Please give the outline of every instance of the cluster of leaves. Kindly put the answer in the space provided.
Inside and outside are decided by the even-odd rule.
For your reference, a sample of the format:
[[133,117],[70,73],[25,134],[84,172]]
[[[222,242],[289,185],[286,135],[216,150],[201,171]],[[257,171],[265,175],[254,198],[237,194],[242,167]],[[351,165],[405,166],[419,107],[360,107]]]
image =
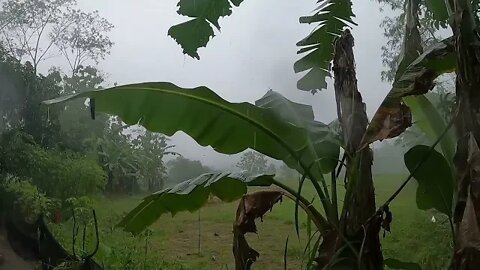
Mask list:
[[[315,29],[306,37],[297,43],[297,46],[303,47],[297,53],[302,54],[308,53],[295,63],[294,68],[296,73],[308,71],[298,83],[298,88],[305,91],[310,91],[314,93],[327,87],[326,78],[330,76],[331,66],[334,50],[334,40],[340,35],[344,28],[355,24],[353,20],[354,15],[351,8],[352,4],[351,0],[318,0],[318,6],[313,15],[302,17],[300,19],[300,23],[311,24],[316,24]],[[184,53],[194,58],[200,59],[197,50],[201,47],[205,47],[210,39],[214,37],[214,32],[211,24],[220,31],[220,26],[218,22],[219,18],[231,15],[233,6],[239,6],[244,0],[205,0],[192,2],[190,1],[180,0],[177,5],[179,8],[177,12],[178,14],[192,18],[191,20],[171,27],[167,33],[182,47]]]
[[4,173],[10,173],[22,177],[28,178],[45,193],[49,196],[63,200],[72,197],[80,196],[97,192],[103,189],[106,183],[106,179],[104,171],[94,160],[80,156],[77,154],[54,150],[47,150],[36,144],[30,135],[14,130],[3,134],[0,143],[0,170]]
[[58,113],[63,109],[60,107],[48,110],[38,104],[47,97],[53,97],[62,94],[62,88],[60,85],[61,78],[59,72],[52,72],[45,76],[33,74],[33,68],[29,63],[23,64],[8,55],[4,51],[0,49],[0,71],[2,91],[1,90],[0,125],[1,130],[16,128],[21,128],[34,137],[36,141],[46,146],[55,144],[59,139],[59,132]]
[[[376,0],[381,4],[386,5],[396,13],[396,15],[385,17],[380,25],[384,30],[384,37],[387,38],[387,43],[382,46],[382,60],[386,70],[382,71],[381,75],[383,80],[391,82],[395,79],[395,75],[402,55],[401,53],[403,44],[403,40],[405,36],[406,10],[406,1],[402,0]],[[423,46],[429,46],[442,40],[441,32],[445,30],[448,26],[448,14],[444,4],[438,4],[431,0],[419,1],[419,22],[418,26]],[[436,13],[431,10],[438,10]]]
[[11,176],[12,175],[4,175],[1,180],[0,185],[0,192],[2,200],[2,205],[6,209],[13,209],[20,211],[26,222],[32,224],[38,220],[41,215],[48,215],[57,202],[49,198],[34,185],[30,181]]
[[117,192],[128,192],[130,193],[145,189],[149,191],[156,191],[164,188],[166,179],[166,167],[163,160],[165,155],[177,153],[168,150],[174,146],[168,145],[168,140],[165,136],[142,130],[130,130],[130,134],[125,132],[127,126],[117,119],[112,119],[109,128],[105,130],[103,136],[92,141],[95,150],[99,161],[107,173],[108,177],[108,183],[107,187],[108,191]]
[[249,151],[245,153],[241,156],[241,160],[237,163],[237,167],[241,170],[249,174],[254,175],[259,174],[266,173],[267,169],[267,164],[268,160],[267,160],[266,156],[263,155],[253,151]]

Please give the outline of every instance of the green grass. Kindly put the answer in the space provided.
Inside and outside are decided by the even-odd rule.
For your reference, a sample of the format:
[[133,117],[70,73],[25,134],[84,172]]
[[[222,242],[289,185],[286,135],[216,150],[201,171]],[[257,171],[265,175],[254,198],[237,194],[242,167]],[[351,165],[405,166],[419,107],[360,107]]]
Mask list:
[[[213,202],[208,204],[197,213],[180,213],[173,217],[164,214],[152,227],[152,234],[148,239],[148,249],[145,257],[145,239],[133,237],[120,231],[110,229],[123,214],[138,204],[141,197],[111,197],[97,199],[97,214],[99,218],[103,248],[96,258],[100,261],[104,261],[112,269],[234,269],[232,250],[232,227],[238,202],[228,203]],[[437,222],[433,223],[431,220],[433,213],[418,210],[415,205],[415,183],[411,182],[390,206],[393,214],[392,232],[381,239],[385,258],[393,258],[422,264],[425,269],[441,269],[448,262],[451,251],[450,235],[448,223],[442,222],[446,219],[439,214],[435,214]],[[288,262],[288,269],[300,269],[304,247],[307,241],[306,232],[306,219],[302,212],[300,219],[301,239],[297,238],[294,226],[294,202],[285,201],[274,207],[272,212],[266,215],[263,222],[258,221],[258,234],[248,235],[247,239],[252,247],[261,253],[260,257],[255,265],[255,269],[283,269],[283,257],[286,238],[289,237],[287,254]],[[375,179],[377,199],[377,204],[383,203],[404,179],[400,176],[377,175]],[[71,246],[71,224],[53,226],[55,232],[67,246]],[[304,196],[311,197],[314,193],[313,188],[306,184]],[[128,268],[124,265],[130,260],[133,266]],[[113,264],[116,259],[122,261]],[[339,192],[344,188],[339,185]],[[119,246],[127,246],[122,250]],[[112,252],[117,253],[113,257]]]

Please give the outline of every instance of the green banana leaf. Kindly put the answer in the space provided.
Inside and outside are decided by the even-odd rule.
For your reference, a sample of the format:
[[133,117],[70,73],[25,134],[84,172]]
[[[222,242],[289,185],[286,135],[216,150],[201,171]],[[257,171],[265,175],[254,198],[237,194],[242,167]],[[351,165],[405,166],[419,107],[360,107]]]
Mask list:
[[[255,102],[255,105],[261,108],[269,109],[275,113],[283,120],[294,125],[306,129],[308,134],[309,153],[305,153],[300,157],[307,162],[314,160],[320,161],[313,165],[312,174],[328,174],[337,167],[340,150],[340,140],[330,126],[318,121],[314,121],[314,115],[312,107],[308,105],[292,102],[277,92],[270,90],[260,99]],[[317,175],[317,178],[321,178],[324,176]]]
[[[310,141],[313,135],[306,129],[284,120],[274,109],[257,107],[249,103],[229,103],[206,87],[199,87],[191,89],[182,88],[170,83],[158,82],[160,83],[144,83],[121,86],[100,90],[89,91],[73,95],[63,97],[43,102],[48,105],[59,103],[78,98],[91,98],[94,102],[95,106],[94,110],[117,115],[127,124],[140,124],[150,131],[157,132],[170,136],[179,131],[183,131],[194,139],[202,146],[210,146],[219,153],[230,154],[239,153],[249,148],[257,151],[277,160],[282,160],[290,167],[302,173],[325,154],[314,153],[314,150],[320,151],[323,149],[312,149]],[[322,181],[321,174],[307,170],[308,177],[315,181]],[[278,94],[276,98],[284,98]]]
[[435,209],[445,214],[450,217],[452,216],[452,203],[454,182],[451,169],[443,155],[427,146],[423,145],[418,145],[411,148],[404,156],[405,164],[410,172],[418,183],[416,198],[417,207],[422,210]]
[[125,216],[117,226],[122,227],[127,231],[136,234],[141,232],[156,221],[161,215],[171,212],[172,216],[181,211],[188,211],[192,212],[199,209],[207,202],[209,195],[213,195],[226,202],[231,202],[240,198],[247,192],[247,186],[270,186],[273,180],[273,175],[269,175],[247,176],[243,174],[233,173],[207,173],[194,178],[180,183],[173,187],[152,194],[144,198],[142,202]]
[[[426,96],[422,95],[423,96],[411,96],[403,98],[404,101],[411,111],[415,123],[426,135],[430,141],[434,142],[439,138],[447,126],[443,118],[435,107]],[[452,129],[441,139],[440,144],[442,152],[451,168],[454,168],[453,163],[453,157],[455,153],[455,135]]]

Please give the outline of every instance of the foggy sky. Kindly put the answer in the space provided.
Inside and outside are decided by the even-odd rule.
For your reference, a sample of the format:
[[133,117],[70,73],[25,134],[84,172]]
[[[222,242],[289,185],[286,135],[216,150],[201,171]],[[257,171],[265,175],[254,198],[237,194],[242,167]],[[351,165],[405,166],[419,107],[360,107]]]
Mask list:
[[[79,0],[79,7],[87,11],[96,10],[116,26],[109,36],[115,43],[109,56],[98,67],[108,74],[108,82],[121,84],[148,81],[169,81],[183,87],[207,86],[229,101],[239,102],[244,101],[253,102],[264,94],[270,88],[295,101],[313,105],[317,120],[328,122],[335,118],[335,105],[332,86],[313,96],[309,93],[302,92],[296,89],[296,82],[301,76],[293,72],[293,64],[299,58],[295,44],[312,30],[313,26],[298,24],[298,17],[310,14],[315,7],[316,1],[310,0],[265,0],[261,1],[245,0],[239,8],[234,8],[232,16],[220,19],[221,30],[206,47],[199,50],[201,60],[196,60],[184,55],[179,45],[167,35],[168,27],[189,19],[176,14],[178,0]],[[381,47],[385,42],[382,28],[378,27],[385,14],[380,13],[378,4],[371,0],[354,0],[354,12],[358,26],[353,28],[359,88],[367,105],[368,115],[371,117],[389,89],[389,84],[381,82],[380,73],[383,68],[381,60]],[[233,159],[216,153],[209,148],[199,147],[194,141],[184,134],[176,134],[172,139],[177,151],[188,158],[200,159],[207,165],[219,168],[228,166]]]

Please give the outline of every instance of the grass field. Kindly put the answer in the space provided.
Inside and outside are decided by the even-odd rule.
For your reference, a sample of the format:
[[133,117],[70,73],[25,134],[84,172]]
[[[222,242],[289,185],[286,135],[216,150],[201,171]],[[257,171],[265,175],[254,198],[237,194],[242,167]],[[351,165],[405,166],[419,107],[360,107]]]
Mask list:
[[[191,213],[180,213],[174,217],[167,215],[163,216],[151,227],[152,231],[149,237],[134,238],[127,234],[112,228],[122,214],[131,209],[140,201],[141,197],[117,197],[115,198],[98,198],[97,214],[99,218],[101,233],[101,244],[97,259],[106,263],[112,269],[234,269],[232,250],[232,224],[238,202],[230,203],[210,203],[199,212]],[[386,234],[382,241],[385,258],[393,258],[413,262],[419,262],[426,269],[444,269],[444,265],[449,261],[451,248],[449,227],[443,215],[435,214],[436,222],[431,221],[433,213],[415,209],[415,183],[411,182],[390,206],[393,214],[392,232]],[[287,254],[288,262],[288,269],[300,269],[304,247],[307,240],[305,216],[301,216],[301,234],[300,239],[296,236],[293,217],[294,203],[289,200],[274,207],[273,211],[265,216],[264,222],[258,222],[259,235],[249,235],[248,241],[261,255],[254,267],[256,269],[283,269],[283,257],[286,238],[289,237]],[[377,204],[382,203],[396,189],[404,178],[400,176],[376,175],[375,180],[376,184]],[[66,247],[71,247],[71,223],[51,226]],[[312,187],[307,187],[304,194],[313,195]]]

